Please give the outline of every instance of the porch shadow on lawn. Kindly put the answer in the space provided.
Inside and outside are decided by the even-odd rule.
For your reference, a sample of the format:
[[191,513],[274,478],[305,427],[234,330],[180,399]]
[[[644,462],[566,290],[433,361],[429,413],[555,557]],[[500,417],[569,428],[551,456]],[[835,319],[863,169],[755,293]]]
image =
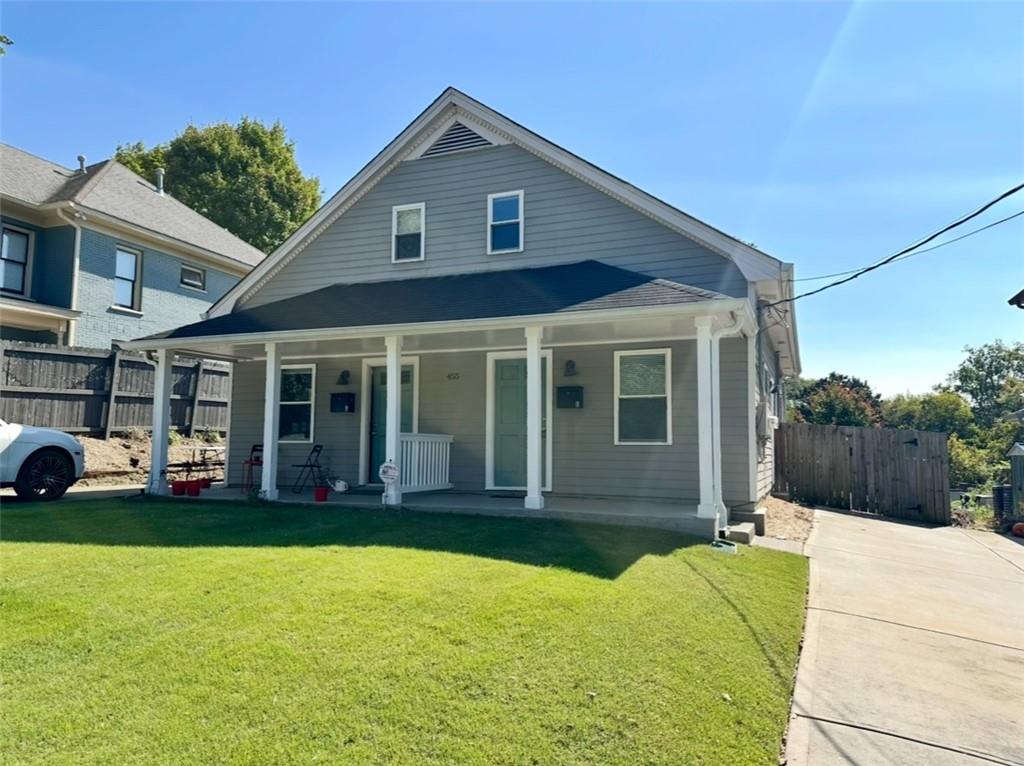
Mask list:
[[706,544],[700,539],[669,531],[542,519],[503,518],[403,511],[378,511],[340,507],[236,502],[173,501],[148,498],[126,498],[42,504],[3,503],[0,538],[6,542],[158,547],[189,547],[388,546],[477,556],[536,566],[562,568],[601,578],[614,579],[645,555],[666,555],[679,548]]

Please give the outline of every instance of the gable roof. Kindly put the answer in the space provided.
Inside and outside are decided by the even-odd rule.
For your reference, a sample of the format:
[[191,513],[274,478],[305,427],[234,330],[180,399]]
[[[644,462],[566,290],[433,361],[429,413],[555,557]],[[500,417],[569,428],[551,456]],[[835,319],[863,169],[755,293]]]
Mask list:
[[69,169],[35,156],[9,145],[0,143],[0,194],[33,206],[54,206],[67,203],[111,217],[120,221],[236,261],[245,266],[255,266],[265,258],[263,253],[169,195],[159,193],[155,186],[114,160],[106,160],[87,166],[85,173]]
[[193,338],[273,332],[368,327],[557,314],[572,312],[689,304],[712,300],[736,300],[725,295],[634,272],[591,260],[565,265],[329,286],[309,293],[226,314],[148,337],[152,339]]
[[233,310],[237,302],[253,295],[268,281],[400,162],[424,154],[458,122],[491,143],[514,143],[633,208],[734,262],[750,282],[780,278],[782,262],[743,242],[693,217],[592,164],[513,121],[450,86],[408,126],[351,179],[287,240],[263,262],[211,307],[207,316],[217,316]]

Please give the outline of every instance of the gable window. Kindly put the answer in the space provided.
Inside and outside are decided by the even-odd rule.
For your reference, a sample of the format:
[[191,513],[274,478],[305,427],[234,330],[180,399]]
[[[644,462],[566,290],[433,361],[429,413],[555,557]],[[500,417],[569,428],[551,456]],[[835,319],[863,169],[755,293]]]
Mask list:
[[0,287],[3,291],[25,295],[26,291],[26,282],[28,263],[31,246],[31,234],[27,231],[6,226],[3,226],[2,237],[2,254],[0,278]]
[[424,257],[425,245],[425,203],[412,204],[393,207],[392,234],[392,262],[422,261]]
[[667,349],[647,349],[614,352],[615,424],[615,445],[630,444],[667,445],[671,442],[671,351]]
[[114,305],[129,309],[138,310],[141,304],[138,278],[140,269],[141,253],[129,249],[119,245],[116,249],[115,275],[114,284]]
[[279,416],[279,441],[296,442],[311,442],[313,433],[313,404],[315,400],[315,365],[291,365],[282,367],[281,374]]
[[524,191],[516,191],[492,194],[488,195],[488,229],[487,254],[493,254],[522,251],[524,236],[523,226],[524,204]]
[[182,265],[180,271],[180,284],[181,286],[203,291],[206,291],[206,270],[190,266]]

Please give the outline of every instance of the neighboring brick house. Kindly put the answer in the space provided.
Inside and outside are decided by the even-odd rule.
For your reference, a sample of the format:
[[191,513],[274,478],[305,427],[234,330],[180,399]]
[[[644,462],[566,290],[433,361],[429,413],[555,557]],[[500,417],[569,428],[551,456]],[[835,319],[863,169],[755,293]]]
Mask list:
[[115,161],[107,160],[72,170],[0,143],[0,218],[3,228],[2,261],[0,265],[0,335],[1,339],[106,348],[115,342],[169,329],[188,321],[196,321],[265,255]]

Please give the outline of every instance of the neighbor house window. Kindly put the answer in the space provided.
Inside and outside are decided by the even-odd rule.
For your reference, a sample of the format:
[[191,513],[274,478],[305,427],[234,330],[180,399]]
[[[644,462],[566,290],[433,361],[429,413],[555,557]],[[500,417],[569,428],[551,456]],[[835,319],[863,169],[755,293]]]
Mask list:
[[392,262],[419,261],[424,260],[425,242],[425,203],[419,203],[393,207],[393,215]]
[[116,249],[116,257],[114,287],[114,302],[116,306],[137,310],[140,305],[140,292],[138,288],[138,279],[141,256],[139,252],[119,246]]
[[180,285],[186,287],[195,289],[205,291],[206,287],[206,271],[199,268],[183,265],[180,270]]
[[614,353],[615,423],[615,444],[671,444],[671,352],[667,349],[618,351]]
[[315,365],[282,366],[281,374],[279,423],[279,441],[308,442],[312,441],[313,427],[313,405],[315,398]]
[[488,195],[488,235],[487,250],[488,254],[522,251],[524,236],[523,226],[524,204],[524,191],[516,191]]
[[3,291],[20,294],[26,294],[26,277],[31,244],[31,236],[29,232],[5,226],[2,232],[2,260],[0,264],[2,271],[0,278],[0,287]]

